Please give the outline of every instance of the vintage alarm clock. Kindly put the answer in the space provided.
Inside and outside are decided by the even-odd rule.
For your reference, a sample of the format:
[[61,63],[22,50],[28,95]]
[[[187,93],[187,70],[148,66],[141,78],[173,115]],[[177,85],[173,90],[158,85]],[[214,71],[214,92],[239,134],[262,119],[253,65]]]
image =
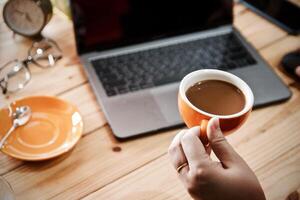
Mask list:
[[24,36],[31,37],[35,37],[40,36],[41,32],[47,23],[48,23],[52,16],[52,5],[50,0],[10,0],[6,2],[6,3],[3,9],[3,17],[5,22],[10,29],[16,33]]

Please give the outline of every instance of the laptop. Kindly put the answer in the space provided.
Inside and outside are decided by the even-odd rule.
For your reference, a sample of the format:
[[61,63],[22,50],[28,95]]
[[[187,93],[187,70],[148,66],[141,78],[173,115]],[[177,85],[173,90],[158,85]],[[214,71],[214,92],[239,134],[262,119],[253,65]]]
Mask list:
[[208,1],[190,0],[96,0],[70,0],[77,48],[77,50],[91,85],[111,127],[114,134],[117,138],[126,138],[160,130],[183,124],[177,108],[177,94],[180,80],[187,74],[193,71],[208,68],[228,71],[238,76],[247,82],[252,89],[255,97],[255,106],[258,107],[285,100],[291,96],[291,92],[275,74],[257,52],[245,39],[233,25],[233,0],[212,0]]

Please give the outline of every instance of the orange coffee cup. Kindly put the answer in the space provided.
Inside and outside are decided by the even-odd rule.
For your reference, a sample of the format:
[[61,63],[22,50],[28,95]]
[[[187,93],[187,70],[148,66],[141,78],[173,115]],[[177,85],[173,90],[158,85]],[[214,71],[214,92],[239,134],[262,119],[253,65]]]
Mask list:
[[[202,70],[194,71],[185,76],[182,80],[179,87],[178,102],[179,111],[181,116],[188,128],[196,126],[200,126],[200,138],[203,143],[206,144],[208,143],[207,134],[206,135],[208,120],[214,117],[218,117],[220,121],[220,127],[225,136],[235,131],[245,122],[249,115],[252,109],[254,101],[254,97],[252,91],[248,85],[244,81],[238,77],[230,73],[224,71],[211,69],[204,69]],[[223,81],[228,82],[234,85],[242,91],[245,97],[245,105],[243,109],[239,112],[234,114],[228,115],[217,115],[206,112],[196,107],[187,99],[186,95],[186,91],[192,86],[198,82],[206,80],[219,80]]]

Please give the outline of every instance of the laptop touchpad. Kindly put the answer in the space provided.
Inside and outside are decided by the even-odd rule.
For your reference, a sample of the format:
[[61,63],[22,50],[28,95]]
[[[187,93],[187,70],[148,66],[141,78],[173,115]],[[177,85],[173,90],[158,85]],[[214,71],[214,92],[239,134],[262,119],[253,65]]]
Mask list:
[[150,92],[146,92],[142,93],[136,92],[138,93],[131,93],[130,96],[120,96],[117,98],[111,98],[108,104],[107,102],[106,111],[108,114],[108,119],[112,126],[113,130],[118,137],[127,137],[134,134],[139,133],[147,132],[159,129],[163,127],[166,123],[164,116],[161,112],[154,99]]
[[173,125],[177,123],[182,123],[182,121],[179,114],[177,101],[178,91],[179,84],[177,82],[176,84],[172,84],[162,87],[157,88],[152,90],[151,92],[153,95],[155,100],[163,115],[167,122]]

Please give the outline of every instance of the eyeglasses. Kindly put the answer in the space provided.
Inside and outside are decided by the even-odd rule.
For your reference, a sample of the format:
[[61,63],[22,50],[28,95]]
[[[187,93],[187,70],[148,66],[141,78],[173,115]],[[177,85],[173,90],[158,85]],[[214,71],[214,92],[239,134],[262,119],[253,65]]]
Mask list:
[[12,93],[16,92],[23,88],[27,85],[31,78],[31,73],[29,67],[30,63],[38,67],[45,69],[54,66],[57,61],[62,58],[62,52],[56,42],[48,38],[44,38],[38,42],[34,42],[28,51],[28,56],[25,60],[19,61],[21,60],[14,60],[10,61],[0,68],[0,88],[3,94]]

